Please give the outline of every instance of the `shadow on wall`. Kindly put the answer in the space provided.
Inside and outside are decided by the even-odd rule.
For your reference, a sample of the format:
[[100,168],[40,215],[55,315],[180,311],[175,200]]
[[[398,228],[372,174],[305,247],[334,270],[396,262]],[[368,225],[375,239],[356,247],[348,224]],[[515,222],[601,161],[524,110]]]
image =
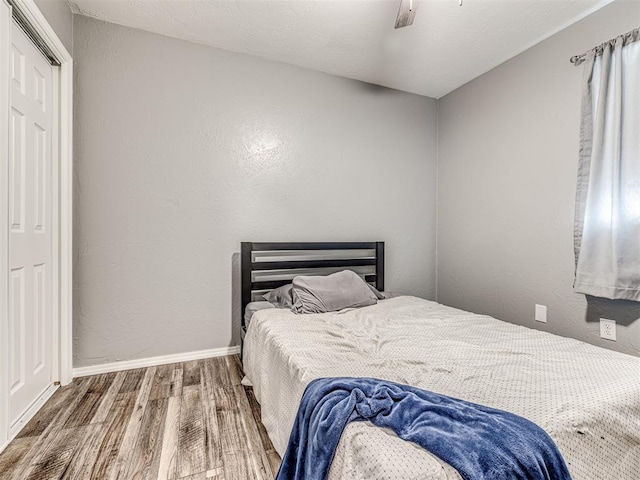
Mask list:
[[586,322],[599,322],[600,318],[615,320],[619,325],[628,326],[635,322],[640,320],[640,302],[625,300],[613,300],[586,295],[587,307]]
[[241,257],[239,252],[232,253],[231,262],[231,272],[232,276],[231,287],[231,310],[232,332],[232,336],[231,345],[240,345],[241,315]]
[[356,82],[354,86],[360,90],[369,93],[369,92],[375,94],[380,95],[387,94],[394,95],[398,93],[398,91],[390,88],[386,87],[365,82]]

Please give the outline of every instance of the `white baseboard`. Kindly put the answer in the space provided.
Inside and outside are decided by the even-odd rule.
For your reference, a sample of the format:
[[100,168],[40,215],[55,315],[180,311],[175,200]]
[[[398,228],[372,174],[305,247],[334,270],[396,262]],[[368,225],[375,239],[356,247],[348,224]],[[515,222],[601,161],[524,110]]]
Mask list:
[[20,416],[10,427],[9,432],[9,440],[10,442],[35,415],[40,409],[51,397],[60,386],[52,383],[39,395],[39,396]]
[[227,347],[174,354],[131,360],[110,363],[92,366],[73,368],[73,378],[86,376],[147,367],[175,363],[201,359],[215,357],[237,354],[241,351],[239,346]]

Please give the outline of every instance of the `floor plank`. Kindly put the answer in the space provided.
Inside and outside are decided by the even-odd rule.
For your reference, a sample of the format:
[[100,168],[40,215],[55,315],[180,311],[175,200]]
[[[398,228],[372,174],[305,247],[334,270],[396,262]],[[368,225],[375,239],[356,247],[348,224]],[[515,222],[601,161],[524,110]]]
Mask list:
[[38,459],[37,462],[31,464],[25,473],[23,478],[26,480],[42,480],[55,478],[59,478],[68,467],[81,441],[92,427],[82,426],[72,428],[64,429],[57,435],[53,441]]
[[93,418],[91,423],[102,423],[106,421],[109,413],[123,384],[127,374],[127,371],[117,372],[109,388],[103,396]]
[[273,477],[261,436],[254,421],[247,421],[247,419],[253,419],[253,415],[251,409],[244,387],[237,384],[234,388],[235,396],[240,414],[244,433],[246,437],[249,450],[255,468],[260,478],[271,480]]
[[127,478],[126,475],[131,457],[140,431],[141,422],[146,409],[153,380],[156,371],[156,367],[148,367],[144,373],[142,381],[140,385],[134,408],[124,433],[121,444],[110,475],[110,480],[117,480]]
[[145,373],[145,369],[134,369],[126,372],[127,374],[124,381],[119,393],[125,393],[137,391],[139,390]]
[[18,435],[17,438],[37,436],[40,436],[62,409],[68,407],[68,403],[72,397],[76,394],[79,386],[76,382],[72,384],[59,388],[45,404],[38,414],[31,419]]
[[180,477],[179,480],[208,480],[206,476],[206,472],[202,472],[184,477]]
[[135,402],[137,394],[136,392],[118,394],[111,410],[109,414],[110,422],[103,425],[106,432],[104,437],[98,448],[98,455],[90,474],[87,478],[94,480],[101,480],[110,477],[116,459],[118,455],[124,434],[136,404]]
[[273,477],[274,478],[276,477],[280,467],[281,461],[280,457],[273,447],[272,449],[267,450],[266,453],[269,463]]
[[108,390],[111,386],[114,380],[118,374],[114,372],[89,377],[90,381],[89,389],[89,393],[102,395],[103,396]]
[[127,478],[144,479],[156,479],[158,473],[164,429],[163,429],[167,413],[168,401],[167,397],[154,400],[150,400],[147,407],[141,424],[139,436],[131,458]]
[[176,465],[179,434],[181,405],[182,399],[181,395],[168,398],[168,404],[166,417],[163,434],[163,441],[160,456],[157,480],[171,480],[176,478]]
[[267,454],[272,450],[273,450],[273,446],[268,436],[268,434],[264,426],[261,422],[261,411],[260,406],[256,399],[252,388],[245,388],[245,393],[250,406],[251,413],[255,424],[258,430],[262,445],[263,448]]
[[70,428],[90,424],[99,406],[103,395],[92,393],[89,390],[82,398],[80,403],[70,416],[64,426],[64,428]]
[[199,385],[201,381],[201,370],[202,362],[198,360],[186,362],[183,363],[183,370],[182,383],[183,387]]
[[213,400],[217,412],[224,411],[233,410],[237,410],[237,405],[235,397],[235,392],[234,387],[230,385],[226,385],[213,389]]
[[223,464],[219,430],[217,420],[215,398],[215,387],[214,378],[209,374],[207,367],[202,368],[201,388],[204,429],[206,436],[206,442],[207,464],[209,469],[220,468]]
[[17,480],[24,480],[32,464],[38,463],[56,440],[58,435],[63,431],[63,427],[69,417],[77,407],[88,390],[90,382],[85,382],[79,381],[76,386],[75,395],[71,396],[69,400],[58,412],[54,418],[39,436],[31,448],[13,470],[11,478]]
[[245,424],[233,387],[227,387],[219,390],[232,393],[234,400],[228,403],[235,404],[235,408],[218,409],[217,414],[218,424],[220,431],[223,461],[226,476],[226,480],[256,479],[256,480],[264,478],[265,474],[261,459],[257,456],[255,451],[251,449],[251,444],[246,431]]
[[108,431],[98,424],[92,424],[86,431],[84,436],[74,454],[73,460],[60,478],[63,480],[82,480],[90,478],[92,470],[100,452],[100,447]]
[[232,385],[232,380],[225,361],[223,357],[217,357],[204,360],[203,363],[207,376],[211,379],[213,385],[217,387]]
[[183,380],[183,374],[184,372],[182,364],[176,364],[172,376],[172,378],[169,390],[170,392],[170,396],[182,396]]
[[207,441],[205,431],[205,425],[203,416],[202,393],[200,385],[191,385],[183,387],[182,403],[181,410],[178,448],[177,465],[176,469],[178,478],[187,476],[207,470],[207,460],[206,449]]
[[238,356],[234,355],[235,356],[217,357],[222,361],[224,361],[226,365],[226,369],[229,373],[230,381],[232,385],[240,385],[244,375],[240,361]]
[[161,398],[165,398],[182,394],[182,388],[183,364],[170,364],[157,367],[156,374],[150,396],[150,400],[155,400]]
[[89,378],[88,389],[77,408],[72,413],[65,424],[65,428],[87,425],[92,422],[113,382],[117,375],[116,373],[108,373]]
[[224,480],[224,468],[220,467],[220,468],[213,469],[206,472],[206,479]]
[[14,440],[0,455],[0,478],[9,478],[12,472],[20,462],[28,453],[35,443],[38,437],[22,437]]
[[240,385],[243,374],[238,356],[229,356],[79,378],[70,385],[59,389],[11,444],[0,455],[0,479],[22,480],[129,480],[262,480],[273,479],[281,462],[260,421],[260,408],[251,389]]

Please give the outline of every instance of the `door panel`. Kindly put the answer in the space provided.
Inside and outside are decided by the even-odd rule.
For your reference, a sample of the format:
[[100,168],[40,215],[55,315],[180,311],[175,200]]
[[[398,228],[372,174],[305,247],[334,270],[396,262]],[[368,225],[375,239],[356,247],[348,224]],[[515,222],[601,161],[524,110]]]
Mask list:
[[24,225],[24,201],[25,179],[25,119],[23,114],[14,108],[11,109],[10,130],[10,136],[9,181],[10,190],[9,194],[10,204],[9,208],[10,214],[10,231],[21,233]]
[[33,360],[34,374],[37,374],[41,369],[46,367],[47,320],[51,318],[47,314],[47,293],[46,270],[46,265],[43,264],[34,266],[34,280],[33,299],[34,311]]
[[24,359],[25,355],[24,349],[25,343],[24,338],[25,320],[24,316],[25,312],[24,297],[24,268],[16,268],[11,270],[10,274],[9,289],[9,335],[10,343],[9,347],[10,351],[10,391],[11,395],[17,392],[24,384],[25,374],[24,369],[25,363]]
[[52,383],[53,350],[52,280],[51,194],[52,169],[51,160],[52,98],[52,67],[14,21],[12,29],[9,146],[9,335],[10,342],[9,355],[9,421],[12,425]]

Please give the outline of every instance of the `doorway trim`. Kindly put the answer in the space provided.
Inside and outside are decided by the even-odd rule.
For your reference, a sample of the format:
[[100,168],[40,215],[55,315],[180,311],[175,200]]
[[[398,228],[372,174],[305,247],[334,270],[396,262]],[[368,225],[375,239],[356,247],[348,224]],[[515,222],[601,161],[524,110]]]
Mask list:
[[[33,0],[0,0],[4,4],[0,16],[0,54],[0,112],[7,112],[0,115],[0,134],[6,149],[0,152],[0,170],[8,171],[8,115],[10,107],[9,84],[9,61],[11,22],[11,8],[18,10],[32,32],[40,38],[53,54],[60,65],[54,68],[54,104],[52,160],[53,198],[53,220],[59,227],[53,236],[54,263],[53,282],[55,295],[52,303],[54,323],[53,340],[54,357],[52,379],[62,385],[68,384],[73,380],[72,359],[72,231],[73,181],[72,140],[73,126],[72,122],[73,104],[73,62],[72,58]],[[8,180],[6,175],[0,175],[0,229],[0,284],[0,351],[7,352],[8,299]],[[0,395],[0,452],[4,449],[11,439],[8,412],[8,396]],[[7,362],[0,358],[0,391],[6,391],[9,379]]]

